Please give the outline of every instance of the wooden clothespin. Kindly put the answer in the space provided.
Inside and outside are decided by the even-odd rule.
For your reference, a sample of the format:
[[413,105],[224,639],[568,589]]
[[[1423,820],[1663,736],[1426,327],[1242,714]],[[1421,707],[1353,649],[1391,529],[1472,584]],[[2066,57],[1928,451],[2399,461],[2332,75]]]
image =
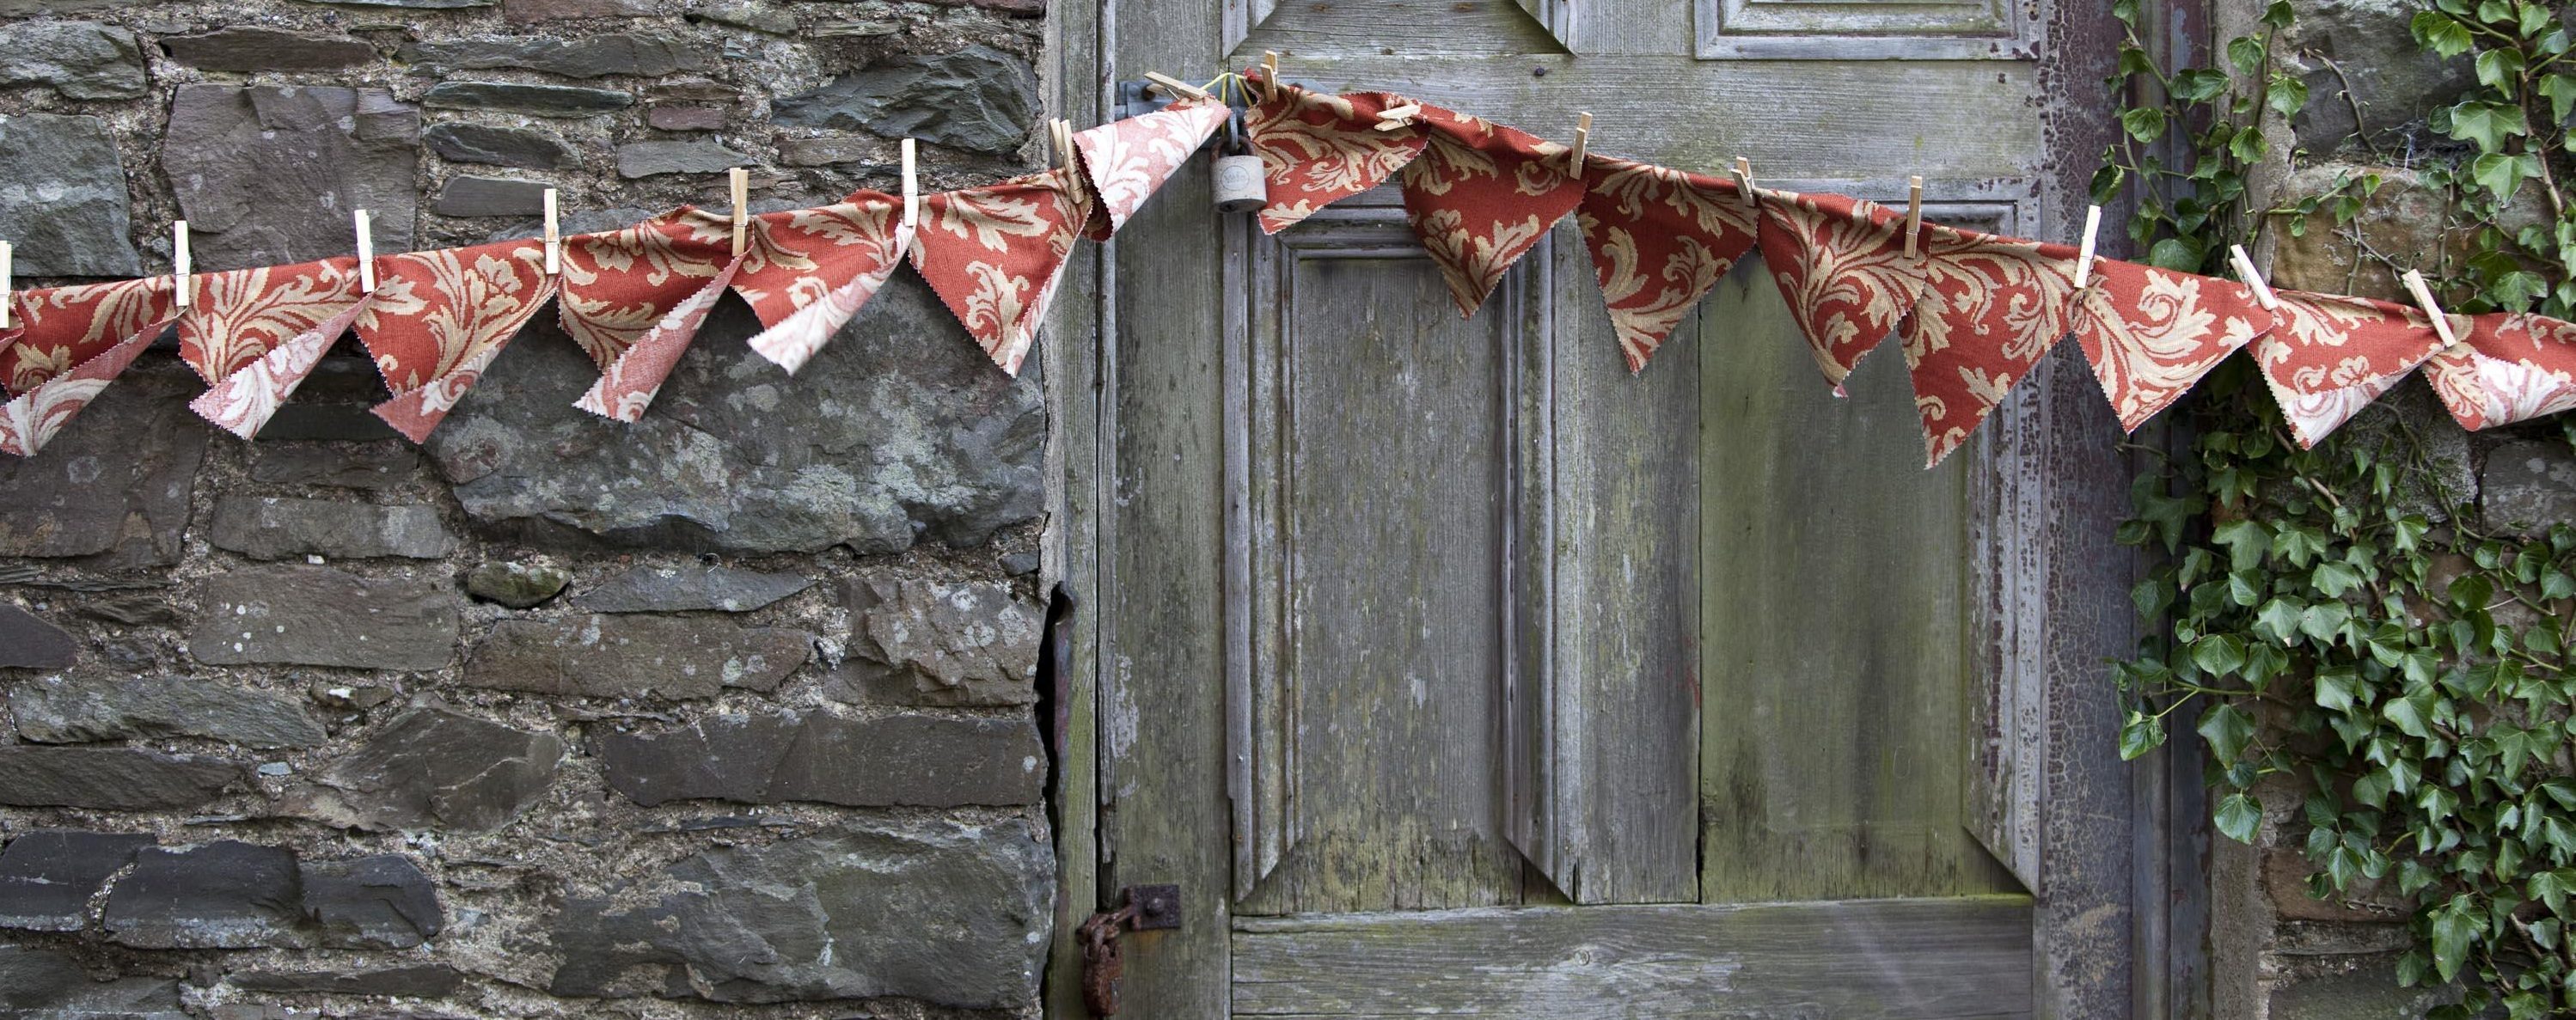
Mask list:
[[730,200],[732,205],[731,218],[732,229],[731,240],[731,255],[739,257],[747,250],[749,217],[748,206],[748,170],[737,166],[729,171]]
[[2230,258],[2242,280],[2253,292],[2259,305],[2267,311],[2277,310],[2278,305],[2277,298],[2256,268],[2242,245],[2230,245]]
[[919,198],[916,168],[916,143],[913,138],[907,137],[901,140],[901,179],[903,204],[900,228],[901,236],[909,237],[916,234],[919,216]]
[[14,303],[13,250],[8,242],[0,241],[0,330],[11,329]]
[[2409,269],[2401,279],[2430,321],[2432,328],[2445,347],[2457,343],[2457,338],[2426,282],[2418,270]]
[[1750,160],[1740,156],[1735,159],[1733,175],[1741,193],[1742,202],[1748,208],[1758,208],[1758,200]]
[[1581,112],[1578,116],[1578,125],[1574,133],[1574,143],[1569,154],[1569,176],[1578,180],[1583,178],[1588,147],[1588,138],[1594,116],[1588,112]]
[[2102,207],[2093,205],[2088,207],[2086,220],[2080,242],[2078,259],[2073,276],[2074,286],[2080,289],[2088,286],[2095,254]]
[[1409,103],[1382,110],[1375,128],[1380,131],[1392,131],[1410,125],[1421,112],[1421,105],[1417,103]]
[[373,293],[377,288],[377,277],[372,236],[371,214],[365,208],[353,211],[358,263],[362,293]]
[[561,237],[559,221],[558,188],[545,188],[542,194],[544,223],[544,246],[545,271],[548,276],[559,275],[561,271]]
[[1059,118],[1050,122],[1052,141],[1058,155],[1058,164],[1065,172],[1068,192],[1080,202],[1085,191],[1079,167],[1077,150],[1073,139],[1074,133],[1069,121]]
[[1202,100],[1210,98],[1210,94],[1201,88],[1156,72],[1147,72],[1144,77],[1177,97],[1185,97]]
[[1906,220],[1906,231],[1904,243],[1904,256],[1909,260],[1919,258],[1920,247],[1919,240],[1922,217],[1923,177],[1917,175],[1909,177],[1909,205]]
[[189,240],[190,231],[187,221],[183,219],[173,222],[173,251],[174,305],[179,308],[192,307],[194,286]]
[[1279,71],[1279,54],[1275,51],[1265,51],[1263,61],[1263,101],[1268,102],[1276,99],[1278,95]]

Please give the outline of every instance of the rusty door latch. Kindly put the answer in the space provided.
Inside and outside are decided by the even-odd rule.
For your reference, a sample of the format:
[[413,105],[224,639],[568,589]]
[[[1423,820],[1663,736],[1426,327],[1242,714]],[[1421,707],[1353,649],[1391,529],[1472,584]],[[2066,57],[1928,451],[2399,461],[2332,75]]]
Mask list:
[[1083,956],[1083,994],[1090,1014],[1101,1017],[1114,1016],[1120,1011],[1120,991],[1124,962],[1119,940],[1125,931],[1176,929],[1182,925],[1178,885],[1128,886],[1121,891],[1122,905],[1115,910],[1099,912],[1090,917],[1077,930]]

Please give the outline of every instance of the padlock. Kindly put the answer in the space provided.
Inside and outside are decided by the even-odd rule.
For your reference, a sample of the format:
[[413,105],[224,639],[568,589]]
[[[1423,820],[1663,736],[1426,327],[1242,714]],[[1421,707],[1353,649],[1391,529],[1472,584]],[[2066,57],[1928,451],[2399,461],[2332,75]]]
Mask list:
[[1230,214],[1252,212],[1267,204],[1266,180],[1261,159],[1248,153],[1241,129],[1241,115],[1239,111],[1227,121],[1227,143],[1213,165],[1213,190],[1217,211]]

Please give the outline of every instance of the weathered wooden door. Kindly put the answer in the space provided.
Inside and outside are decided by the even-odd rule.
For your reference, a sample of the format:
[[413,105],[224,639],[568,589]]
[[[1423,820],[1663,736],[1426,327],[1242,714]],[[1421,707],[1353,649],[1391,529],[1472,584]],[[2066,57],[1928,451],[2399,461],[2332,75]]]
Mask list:
[[[2081,844],[2119,841],[2130,811],[2096,700],[2072,723],[2050,693],[2099,684],[2096,614],[2049,633],[2051,529],[2117,501],[2123,477],[2049,452],[2051,390],[2081,395],[2081,369],[2055,362],[1981,442],[1927,473],[1902,357],[1890,347],[1863,364],[1844,400],[1828,394],[1757,259],[1738,269],[1640,376],[1625,371],[1571,223],[1524,260],[1480,313],[1462,322],[1407,228],[1391,185],[1273,237],[1211,210],[1203,166],[1170,185],[1079,280],[1099,303],[1067,314],[1054,390],[1084,412],[1065,430],[1065,575],[1087,596],[1096,739],[1073,774],[1097,788],[1096,816],[1072,816],[1077,916],[1129,884],[1178,883],[1186,925],[1128,938],[1125,994],[1131,1016],[1989,1017],[2128,1013],[2128,877]],[[1931,217],[2021,234],[2055,234],[2071,151],[2051,119],[2052,4],[2024,0],[1111,0],[1086,12],[1060,9],[1072,111],[1108,115],[1117,83],[1153,69],[1197,79],[1281,51],[1287,78],[1321,89],[1386,89],[1559,136],[1590,110],[1597,151],[1712,172],[1745,154],[1766,185],[1901,200],[1907,175],[1925,177]],[[2072,512],[2059,488],[2103,488]],[[2057,820],[2045,800],[2091,798]],[[2074,580],[2120,598],[2120,578]]]

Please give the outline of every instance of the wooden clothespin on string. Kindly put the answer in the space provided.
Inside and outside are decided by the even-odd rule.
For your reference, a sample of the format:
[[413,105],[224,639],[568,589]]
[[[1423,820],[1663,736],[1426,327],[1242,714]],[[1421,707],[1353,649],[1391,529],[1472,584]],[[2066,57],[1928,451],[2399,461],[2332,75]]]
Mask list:
[[1919,238],[1922,221],[1923,177],[1917,175],[1909,177],[1909,200],[1904,243],[1904,257],[1911,260],[1920,258],[1920,245]]
[[1278,96],[1279,72],[1279,54],[1274,50],[1264,52],[1262,100],[1266,102],[1275,100]]
[[353,210],[353,217],[361,291],[364,294],[375,292],[378,284],[372,236],[371,213],[364,209]]
[[2415,298],[2420,308],[2428,317],[2436,335],[2445,347],[2457,343],[2457,338],[2420,271],[2410,269],[2400,279]]
[[184,219],[173,221],[173,263],[174,305],[183,309],[191,307],[193,300],[194,284],[189,243],[190,232],[188,222]]
[[1199,87],[1157,72],[1147,72],[1144,77],[1151,82],[1177,97],[1184,97],[1203,100],[1210,98],[1209,93]]
[[2092,204],[2088,209],[2086,220],[2080,242],[2078,258],[2073,277],[2073,285],[2080,289],[2089,285],[2096,248],[2102,208]]
[[1382,110],[1375,128],[1380,131],[1393,131],[1412,124],[1420,114],[1422,109],[1420,103],[1409,103]]
[[1050,121],[1051,140],[1057,154],[1057,164],[1065,172],[1068,192],[1078,201],[1082,200],[1084,189],[1078,165],[1077,151],[1073,139],[1073,132],[1069,121],[1059,118]]
[[1579,180],[1583,177],[1588,148],[1588,140],[1594,116],[1588,112],[1581,112],[1578,116],[1578,124],[1574,134],[1574,142],[1569,152],[1569,162],[1568,173],[1571,178]]
[[919,215],[919,198],[916,168],[916,141],[910,137],[904,137],[900,143],[901,158],[902,214],[898,236],[907,239],[916,235]]
[[13,250],[8,242],[0,241],[0,331],[12,328],[14,301]]
[[748,172],[746,168],[736,167],[729,170],[729,195],[731,203],[731,254],[737,258],[747,251],[749,218],[748,205]]
[[1756,188],[1749,159],[1740,156],[1735,158],[1735,166],[1732,172],[1740,191],[1743,204],[1748,208],[1758,208],[1759,204],[1756,192]]
[[542,193],[544,225],[544,249],[545,271],[548,276],[560,275],[561,242],[558,189],[546,188]]
[[2253,293],[2259,306],[2268,311],[2276,310],[2278,306],[2277,298],[2255,266],[2241,244],[2230,245],[2230,260],[2237,270],[2241,279]]

